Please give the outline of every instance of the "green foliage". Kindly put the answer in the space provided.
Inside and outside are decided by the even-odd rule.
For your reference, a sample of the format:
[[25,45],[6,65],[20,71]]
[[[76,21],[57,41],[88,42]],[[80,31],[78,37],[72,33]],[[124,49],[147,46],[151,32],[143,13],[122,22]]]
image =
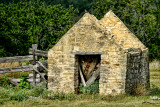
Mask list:
[[28,95],[20,93],[21,94],[15,94],[10,97],[10,100],[22,101],[29,98]]
[[65,94],[57,92],[55,92],[45,89],[47,88],[39,87],[35,87],[31,88],[31,93],[30,91],[29,95],[35,97],[40,97],[45,99],[54,100],[74,100],[75,98],[75,94],[69,93],[71,94]]
[[30,95],[37,97],[43,94],[43,93],[45,89],[40,87],[34,87],[32,90],[32,94]]
[[149,94],[154,95],[160,95],[160,88],[153,84],[152,85],[151,93]]
[[0,101],[0,105],[3,105],[4,103],[4,101]]
[[[44,93],[43,98],[49,99],[52,100],[57,100],[55,99],[60,100],[61,100],[65,99],[65,95],[58,92],[54,93],[52,92],[48,92],[47,91],[46,96]],[[45,98],[44,96],[45,95]]]
[[31,88],[31,86],[28,81],[27,78],[28,75],[22,75],[21,79],[22,79],[18,85],[17,86],[17,87],[29,89]]
[[1,39],[0,46],[0,56],[2,57],[6,56],[21,55],[28,54],[28,50],[31,46],[31,44],[36,43],[38,44],[38,48],[40,49],[47,50],[53,46],[61,37],[72,25],[73,23],[71,19],[71,17],[75,15],[76,12],[77,14],[77,10],[74,9],[72,5],[67,8],[65,8],[59,4],[60,5],[47,5],[46,3],[39,0],[29,0],[31,1],[23,0],[19,1],[21,2],[16,3],[4,4],[0,4],[0,24],[1,22],[0,29],[0,41]]
[[[31,46],[31,44],[35,43],[39,44],[38,48],[40,49],[47,50],[53,46],[60,39],[62,35],[66,33],[77,20],[84,14],[84,9],[95,15],[99,19],[103,17],[109,10],[112,10],[139,39],[149,48],[149,52],[150,60],[155,59],[160,59],[160,34],[159,36],[160,28],[160,4],[160,0],[101,0],[80,0],[82,1],[76,0],[1,0],[0,3],[0,41],[1,39],[0,46],[0,57],[22,55],[28,54],[28,50]],[[78,9],[80,11],[75,10],[74,8]]]
[[11,100],[19,100],[19,101],[23,100],[29,96],[29,92],[30,93],[32,92],[28,89],[23,88],[25,89],[23,89],[18,87],[14,87],[10,85],[8,85],[4,87],[0,87],[0,98],[9,98]]
[[21,62],[22,67],[23,66],[26,66],[30,64],[30,61],[25,61]]
[[43,57],[39,59],[39,61],[44,62],[48,62],[48,60]]
[[[113,105],[113,102],[118,103],[126,101],[126,102],[131,101],[132,101],[131,104],[134,100],[135,102],[135,99],[140,100],[140,99],[144,101],[144,97],[147,101],[149,96],[135,96],[121,95],[115,96],[107,95],[109,96],[104,95],[94,94],[81,94],[77,95],[72,93],[68,94],[59,93],[55,93],[46,89],[42,89],[41,87],[34,87],[30,89],[21,88],[8,86],[9,87],[0,87],[0,96],[2,104],[10,103],[11,100],[12,104],[15,100],[17,104],[18,103],[20,103],[16,101],[21,101],[25,100],[32,103],[30,104],[34,104],[33,103],[39,104],[44,102],[45,104],[47,100],[53,102],[58,100],[62,101],[63,99],[66,103],[66,101],[70,101],[74,102],[78,101],[91,101],[91,103],[99,101],[108,102],[106,103],[112,102]],[[25,101],[22,103],[26,103]],[[38,102],[41,101],[42,101],[42,102]],[[34,106],[36,106],[35,104]]]
[[81,84],[80,84],[79,88],[79,92],[85,94],[94,94],[99,93],[99,81],[95,81],[94,83],[89,86],[85,87]]
[[7,77],[7,76],[4,75],[3,77],[0,77],[0,86],[4,86],[2,87],[9,85],[9,81]]
[[41,93],[42,98],[52,100],[69,100],[70,101],[75,100],[76,96],[76,95],[72,93],[68,94],[59,93],[59,92],[54,93],[53,91],[44,91],[42,95]]
[[60,4],[65,7],[68,8],[70,4],[71,5],[72,5],[79,10],[79,14],[85,13],[84,12],[84,10],[91,11],[92,11],[92,7],[96,2],[96,0],[80,0],[82,1],[76,0],[44,0],[42,1],[46,1],[47,4]]
[[11,95],[9,95],[11,89],[7,89],[3,87],[0,87],[0,98],[7,98]]

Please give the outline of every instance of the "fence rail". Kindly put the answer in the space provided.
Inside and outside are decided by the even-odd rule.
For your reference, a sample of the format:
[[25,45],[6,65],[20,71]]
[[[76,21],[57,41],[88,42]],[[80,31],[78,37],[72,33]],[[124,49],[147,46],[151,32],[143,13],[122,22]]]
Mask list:
[[25,61],[32,61],[33,59],[33,55],[29,55],[25,56],[18,56],[10,57],[6,57],[0,58],[0,63],[5,63],[12,62]]
[[29,66],[28,66],[14,67],[4,68],[0,68],[0,73],[9,73],[20,72],[33,71],[33,65]]
[[[41,70],[43,69],[47,71],[48,71],[47,67],[48,66],[44,64],[39,61],[38,60],[38,56],[48,57],[48,52],[46,51],[38,50],[37,48],[37,44],[33,44],[32,46],[33,47],[29,49],[29,54],[33,54],[31,55],[23,56],[7,57],[0,58],[0,63],[16,62],[27,61],[33,61],[33,65],[25,66],[16,67],[0,68],[0,76],[2,76],[1,74],[5,73],[9,73],[22,72],[33,71],[33,73],[32,78],[28,79],[28,80],[31,84],[35,86],[37,82],[38,83],[39,83],[41,79],[42,79],[47,82],[46,75],[45,77],[46,73],[45,75]],[[15,85],[19,84],[16,82],[20,82],[21,79],[16,79],[9,77],[9,81]],[[36,78],[38,77],[35,75],[40,75],[40,78]]]
[[[17,79],[19,78],[15,79],[17,78],[8,78],[15,82],[19,82],[23,79]],[[28,82],[33,82],[33,80],[34,79],[30,78],[26,80],[28,80]],[[35,82],[40,82],[40,78],[39,78],[35,80],[37,81]]]
[[[48,51],[36,50],[35,51],[35,55],[38,56],[48,57]],[[34,50],[35,49],[30,48],[29,50],[29,54],[33,54]]]

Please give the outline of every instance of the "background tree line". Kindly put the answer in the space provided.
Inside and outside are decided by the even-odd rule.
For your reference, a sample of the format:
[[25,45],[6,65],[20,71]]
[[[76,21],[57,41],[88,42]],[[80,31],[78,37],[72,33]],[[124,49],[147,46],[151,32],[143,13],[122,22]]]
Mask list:
[[112,10],[139,39],[149,48],[150,56],[150,60],[155,59],[160,59],[160,34],[159,36],[160,28],[160,0],[12,0],[14,1],[6,0],[1,0],[0,3],[0,45],[0,57],[19,55],[23,55],[28,54],[28,50],[34,42],[39,44],[39,49],[47,50],[53,46],[61,37],[63,35],[72,27],[74,23],[76,23],[83,14],[85,10],[89,11],[90,13],[95,15],[99,19],[103,17],[109,10]]

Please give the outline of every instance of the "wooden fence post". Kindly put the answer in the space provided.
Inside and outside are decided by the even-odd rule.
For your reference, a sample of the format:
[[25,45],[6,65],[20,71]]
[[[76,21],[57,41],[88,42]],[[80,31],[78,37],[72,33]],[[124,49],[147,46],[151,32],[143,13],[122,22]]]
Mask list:
[[[33,78],[26,79],[34,86],[38,85],[39,82],[41,82],[39,77],[39,79],[37,79],[37,75],[38,73],[41,77],[42,78],[47,82],[47,76],[41,72],[40,71],[40,70],[44,70],[44,68],[47,72],[48,71],[47,67],[47,63],[42,63],[38,61],[38,56],[48,57],[48,52],[46,51],[38,50],[37,44],[32,44],[32,48],[29,49],[29,54],[31,55],[22,56],[6,57],[0,58],[0,63],[16,62],[29,61],[33,61],[32,65],[27,66],[11,67],[4,68],[0,68],[0,76],[2,76],[1,73],[7,73],[24,72],[33,71],[33,75],[32,76]],[[8,80],[13,84],[16,85],[23,79],[13,78],[9,78],[8,76]]]
[[[37,44],[32,44],[33,54],[33,65],[36,65],[36,57],[35,52],[37,49]],[[36,71],[34,69],[33,74],[33,84],[35,87],[36,83]]]

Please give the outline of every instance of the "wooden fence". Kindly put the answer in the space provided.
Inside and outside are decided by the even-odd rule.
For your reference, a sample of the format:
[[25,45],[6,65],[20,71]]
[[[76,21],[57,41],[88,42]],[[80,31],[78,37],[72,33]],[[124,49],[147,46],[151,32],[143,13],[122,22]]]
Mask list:
[[[31,77],[27,80],[34,86],[38,85],[36,83],[42,82],[41,81],[42,78],[46,83],[47,81],[47,74],[45,74],[45,73],[41,71],[44,70],[48,71],[47,67],[47,63],[41,62],[40,62],[38,57],[40,56],[44,57],[48,57],[48,52],[46,51],[38,50],[37,48],[37,44],[33,44],[32,46],[33,47],[29,49],[29,53],[30,55],[23,56],[7,57],[0,58],[0,63],[18,62],[26,61],[30,61],[34,63],[33,64],[28,66],[12,67],[4,68],[0,68],[0,74],[2,77],[2,74],[7,73],[24,72],[33,71],[33,74],[29,74],[29,77]],[[8,78],[9,80],[12,84],[17,85],[20,81],[22,79],[17,79],[9,77]]]

